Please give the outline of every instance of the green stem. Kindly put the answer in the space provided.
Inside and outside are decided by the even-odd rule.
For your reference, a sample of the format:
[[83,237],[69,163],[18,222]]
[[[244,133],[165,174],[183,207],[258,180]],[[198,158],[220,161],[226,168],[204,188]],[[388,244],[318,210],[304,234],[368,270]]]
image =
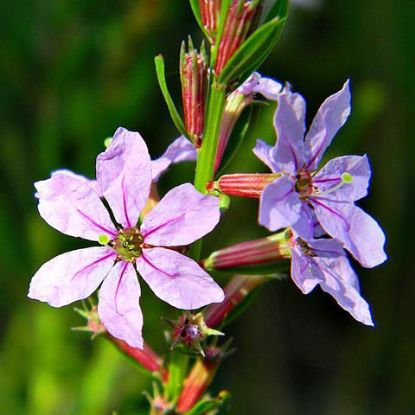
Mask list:
[[218,140],[225,102],[226,87],[213,81],[209,97],[205,126],[206,125],[201,147],[198,151],[197,160],[195,179],[195,186],[200,192],[207,193],[206,185],[210,181],[214,179],[214,166],[218,144]]
[[[221,123],[225,105],[226,86],[218,84],[215,79],[212,84],[209,96],[207,108],[207,114],[205,122],[205,131],[203,135],[202,145],[197,154],[197,158],[195,178],[195,185],[196,189],[203,193],[207,192],[206,184],[214,179],[214,169]],[[204,240],[200,239],[192,245],[189,255],[193,258],[197,260],[201,257],[203,241]]]

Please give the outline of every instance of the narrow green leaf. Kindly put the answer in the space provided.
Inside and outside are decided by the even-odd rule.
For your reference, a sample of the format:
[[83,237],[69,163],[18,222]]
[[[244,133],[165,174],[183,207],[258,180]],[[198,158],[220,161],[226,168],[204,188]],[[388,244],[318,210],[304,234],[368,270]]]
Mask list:
[[281,19],[286,18],[288,13],[288,0],[276,0],[269,11],[264,21],[265,22],[267,22],[277,17]]
[[230,81],[237,79],[243,81],[262,64],[264,60],[268,57],[278,40],[283,28],[286,19],[275,18],[263,25],[252,34],[238,49],[232,57],[227,63],[219,76],[218,83],[227,85]]
[[156,72],[159,85],[166,103],[171,117],[175,125],[179,132],[183,135],[188,136],[183,122],[181,117],[178,112],[171,96],[168,90],[167,84],[165,76],[165,67],[164,60],[162,55],[157,55],[155,59]]
[[249,128],[251,118],[252,114],[252,106],[244,109],[237,122],[232,132],[226,149],[221,162],[220,168],[216,174],[217,177],[221,176],[224,172],[234,156],[237,152],[241,145],[244,139]]
[[170,354],[170,360],[168,370],[169,376],[166,388],[167,399],[172,402],[175,402],[177,399],[183,386],[183,381],[186,375],[188,366],[189,357],[181,352],[176,350],[172,350]]

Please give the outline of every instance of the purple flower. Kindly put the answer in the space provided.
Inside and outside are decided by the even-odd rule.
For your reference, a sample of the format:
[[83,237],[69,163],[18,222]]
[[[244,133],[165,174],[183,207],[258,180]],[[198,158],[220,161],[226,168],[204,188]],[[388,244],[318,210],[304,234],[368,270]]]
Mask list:
[[387,258],[384,251],[385,235],[375,220],[353,203],[366,196],[371,172],[367,156],[346,156],[332,159],[321,170],[316,171],[326,149],[330,144],[338,130],[343,126],[350,113],[350,97],[349,84],[348,80],[340,91],[326,99],[318,111],[305,138],[305,101],[301,95],[285,90],[280,96],[275,118],[275,125],[278,139],[276,145],[272,147],[258,139],[254,152],[273,172],[282,173],[280,177],[264,189],[261,196],[259,222],[272,231],[286,227],[292,227],[298,235],[305,239],[312,238],[316,218],[325,232],[342,243],[345,248],[365,267],[373,267],[383,262]]
[[330,239],[322,239],[309,241],[306,243],[298,237],[293,243],[291,253],[292,257],[291,268],[291,276],[297,286],[304,294],[309,294],[318,284],[323,291],[331,295],[341,307],[350,313],[356,320],[365,324],[373,326],[371,314],[367,302],[361,297],[358,279],[355,273],[351,267],[343,249],[337,241]]
[[[223,291],[196,262],[171,248],[190,244],[212,230],[219,220],[218,200],[214,197],[200,194],[191,184],[184,184],[173,189],[145,216],[141,224],[137,221],[149,195],[152,178],[151,162],[146,145],[139,134],[119,128],[108,148],[97,157],[97,181],[92,181],[68,171],[57,171],[47,180],[35,183],[39,200],[38,208],[41,215],[51,226],[68,235],[100,242],[104,246],[81,249],[62,254],[45,263],[34,276],[30,284],[29,297],[46,302],[55,307],[60,307],[89,296],[100,286],[98,310],[99,316],[106,329],[114,336],[124,340],[133,347],[142,347],[143,342],[141,332],[143,321],[139,305],[140,287],[137,277],[137,271],[158,297],[175,307],[185,309],[195,309],[210,303],[223,301]],[[112,208],[111,216],[107,209],[106,204]]]

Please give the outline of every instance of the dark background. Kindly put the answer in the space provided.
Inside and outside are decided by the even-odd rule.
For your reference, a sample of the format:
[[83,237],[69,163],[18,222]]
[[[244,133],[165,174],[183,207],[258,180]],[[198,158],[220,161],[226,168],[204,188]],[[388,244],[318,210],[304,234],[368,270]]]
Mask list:
[[[2,0],[0,7],[0,80],[1,84],[0,195],[0,413],[18,415],[91,415],[110,414],[114,408],[121,415],[149,413],[141,391],[150,387],[148,379],[139,373],[102,338],[91,343],[87,334],[70,332],[69,327],[83,324],[70,305],[60,310],[25,298],[32,273],[46,260],[69,249],[86,246],[85,242],[61,235],[42,221],[36,210],[33,181],[46,178],[52,170],[65,167],[93,177],[95,155],[103,149],[103,141],[121,125],[141,132],[155,157],[177,136],[156,83],[152,57],[161,52],[165,56],[170,87],[177,98],[179,93],[178,58],[180,42],[190,33],[200,41],[187,1],[169,0],[102,1],[44,0]],[[371,329],[358,324],[329,297],[318,289],[306,297],[288,280],[269,283],[245,315],[225,331],[233,337],[237,350],[221,368],[212,390],[227,388],[233,393],[231,414],[415,414],[414,254],[412,210],[414,201],[413,138],[415,90],[415,2],[411,0],[324,0],[318,8],[293,7],[281,41],[260,72],[289,82],[308,99],[309,118],[322,100],[340,88],[347,77],[352,79],[353,114],[337,137],[329,155],[369,153],[374,173],[370,196],[361,204],[381,222],[388,236],[389,262],[373,270],[358,269],[364,295],[372,306],[377,328]],[[204,247],[219,247],[266,233],[256,225],[256,202],[235,200],[226,218]],[[264,168],[249,151],[258,136],[272,140],[271,109],[258,111],[247,141],[229,171],[260,171]],[[144,334],[160,353],[165,353],[160,315],[174,316],[178,313],[156,298],[143,286]],[[161,181],[162,193],[176,184],[192,180],[193,165],[187,163],[173,168]]]

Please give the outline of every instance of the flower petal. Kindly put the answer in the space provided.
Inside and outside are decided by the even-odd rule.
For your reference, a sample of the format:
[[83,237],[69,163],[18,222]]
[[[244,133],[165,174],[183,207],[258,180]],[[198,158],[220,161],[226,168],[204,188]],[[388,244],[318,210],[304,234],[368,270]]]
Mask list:
[[280,92],[282,88],[282,84],[270,78],[262,77],[258,72],[254,72],[238,87],[237,92],[242,94],[248,96],[252,95],[256,93],[263,95],[268,100],[276,101]]
[[321,282],[322,278],[322,274],[318,267],[311,261],[305,256],[304,256],[299,248],[292,249],[291,272],[291,276],[294,282],[303,294],[308,294]]
[[101,201],[98,195],[91,185],[93,182],[82,176],[77,175],[66,170],[61,170],[53,173],[50,179],[34,183],[37,191],[36,196],[39,200],[38,209],[40,214],[45,221],[56,229],[63,233],[68,235],[96,241],[101,234],[108,234],[108,236],[115,236],[116,230],[104,205]]
[[31,281],[28,296],[30,298],[45,302],[54,307],[60,307],[88,297],[94,292],[113,266],[116,256],[113,250],[107,247],[92,247],[68,252],[55,257],[44,264],[40,268],[33,277]]
[[274,172],[279,170],[278,166],[276,164],[273,160],[270,153],[272,148],[273,147],[259,139],[256,141],[256,145],[253,150],[254,154],[265,164],[270,168],[270,170]]
[[278,167],[278,171],[294,174],[305,164],[304,141],[306,107],[304,98],[299,94],[290,92],[286,89],[279,95],[278,105],[275,116],[275,126],[277,133],[277,142],[275,146],[271,151],[271,156]]
[[362,266],[369,268],[379,265],[386,260],[386,255],[384,251],[385,235],[377,222],[360,208],[351,203],[345,203],[320,197],[312,199],[316,215],[321,225],[326,232],[334,238],[341,242],[348,251],[360,262]]
[[346,121],[351,111],[350,102],[351,98],[350,93],[350,82],[347,80],[340,91],[332,95],[326,99],[319,109],[314,119],[306,136],[305,141],[306,150],[308,155],[308,159],[307,170],[315,170],[320,162],[325,151],[332,141],[336,134]]
[[292,253],[292,259],[291,272],[293,280],[304,294],[308,294],[316,285],[320,285],[321,289],[331,295],[343,309],[347,311],[358,321],[368,325],[374,325],[371,316],[368,304],[360,295],[359,283],[356,275],[351,267],[343,249],[337,241],[329,239],[321,239],[307,242],[313,251],[313,256],[307,256],[298,245],[293,248]]
[[314,259],[318,264],[324,275],[324,279],[320,284],[321,289],[331,295],[341,307],[347,311],[358,321],[370,326],[374,326],[372,319],[368,303],[360,296],[358,279],[355,273],[351,267],[346,256],[340,256],[334,259],[324,259],[317,257]]
[[221,302],[224,298],[224,293],[220,286],[193,260],[175,251],[162,248],[153,248],[149,249],[144,249],[142,255],[137,261],[137,269],[143,278],[158,297],[173,306],[180,309],[196,309],[208,304]]
[[254,89],[255,92],[260,94],[262,95],[267,99],[273,101],[277,101],[280,93],[282,89],[282,85],[281,83],[270,78],[265,77],[261,77],[259,81],[257,86]]
[[196,150],[194,146],[188,139],[183,136],[181,136],[171,143],[167,148],[164,154],[157,159],[151,162],[152,172],[152,181],[158,181],[159,177],[167,171],[171,164],[175,164],[184,161],[192,161],[196,160]]
[[118,128],[114,135],[112,142],[104,152],[98,155],[97,160],[97,179],[103,195],[106,199],[113,211],[116,220],[124,227],[131,227],[135,226],[141,210],[144,206],[150,191],[151,179],[151,163],[146,144],[138,132],[131,132],[123,128]]
[[293,180],[286,176],[282,176],[270,184],[266,186],[261,195],[259,213],[259,223],[267,228],[271,231],[275,231],[282,228],[291,226],[299,220],[302,206],[302,203],[295,191],[295,184]]
[[371,171],[367,155],[363,156],[348,156],[338,157],[331,160],[318,172],[313,181],[318,188],[320,192],[328,191],[332,188],[342,182],[342,173],[347,173],[351,174],[353,178],[350,184],[344,184],[338,189],[330,193],[331,197],[345,201],[356,201],[366,196],[368,191],[369,182],[371,175]]
[[220,219],[219,200],[214,196],[204,195],[196,190],[193,185],[187,183],[174,188],[169,191],[163,198],[144,218],[141,230],[145,243],[153,245],[166,246],[174,246],[187,245],[200,238],[211,231],[216,225]]
[[132,264],[127,262],[118,262],[104,281],[99,291],[98,314],[102,323],[111,335],[125,341],[132,347],[143,349],[143,341],[142,334],[143,318],[139,303],[139,298],[141,293],[139,284],[135,270]]

